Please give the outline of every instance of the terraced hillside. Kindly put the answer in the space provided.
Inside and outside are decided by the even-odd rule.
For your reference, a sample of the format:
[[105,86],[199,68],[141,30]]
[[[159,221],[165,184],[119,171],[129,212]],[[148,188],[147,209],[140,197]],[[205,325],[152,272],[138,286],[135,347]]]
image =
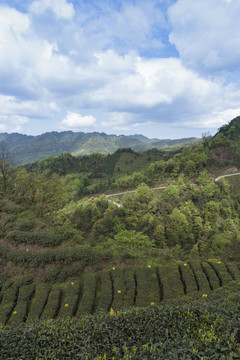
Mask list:
[[124,309],[128,309],[132,307],[143,307],[162,304],[168,305],[183,300],[187,297],[200,298],[209,296],[211,292],[225,285],[234,280],[240,280],[240,263],[225,264],[217,260],[210,260],[206,262],[176,263],[166,265],[122,268],[118,267],[95,273],[87,273],[77,279],[63,283],[57,283],[53,284],[40,282],[34,282],[28,278],[22,278],[16,281],[9,279],[2,272],[0,283],[0,323],[14,326],[23,322],[68,317],[80,317],[87,314],[97,313],[101,311],[109,312],[111,310],[115,312]]

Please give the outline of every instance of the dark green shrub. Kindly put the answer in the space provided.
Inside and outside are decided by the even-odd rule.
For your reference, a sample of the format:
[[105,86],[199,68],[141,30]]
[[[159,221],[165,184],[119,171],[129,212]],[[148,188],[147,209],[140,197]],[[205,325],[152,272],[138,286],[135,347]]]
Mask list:
[[15,245],[21,243],[31,244],[35,244],[41,246],[49,247],[53,247],[61,244],[62,240],[60,236],[58,234],[50,232],[27,232],[14,230],[14,231],[9,232],[6,237],[11,243]]
[[179,270],[177,264],[170,264],[172,265],[167,265],[158,267],[158,270],[159,278],[162,288],[163,294],[162,292],[163,302],[168,303],[175,299],[177,299],[182,296],[184,295],[184,287],[182,282],[180,276]]
[[181,276],[182,274],[182,279],[184,284],[186,293],[187,295],[191,295],[196,292],[198,291],[198,285],[195,278],[192,268],[190,267],[188,263],[185,262],[185,263],[179,265],[180,271]]
[[19,214],[22,210],[23,209],[19,206],[18,206],[11,202],[9,202],[2,200],[0,203],[0,211],[7,212],[5,213]]
[[24,221],[23,221],[19,224],[18,225],[18,229],[21,231],[28,231],[33,229],[35,225],[35,222],[34,221],[26,220]]
[[210,290],[210,286],[207,278],[205,272],[204,272],[200,262],[192,262],[189,264],[193,271],[196,279],[200,294],[209,294]]
[[126,292],[126,286],[124,277],[124,273],[123,269],[117,268],[113,269],[115,270],[111,270],[111,276],[113,283],[113,291],[114,289],[113,297],[113,301],[111,306],[114,311],[117,311],[123,308],[123,301],[124,295]]
[[33,321],[39,319],[46,305],[50,291],[50,288],[48,284],[42,283],[37,283],[35,291],[35,295],[32,300],[32,302],[30,305],[30,309],[29,311],[27,320],[28,322]]
[[83,291],[83,295],[78,308],[77,311],[76,316],[79,317],[83,315],[90,314],[92,313],[93,309],[96,291],[96,279],[95,274],[85,274],[84,279]]
[[67,288],[66,293],[63,299],[60,311],[58,317],[64,317],[68,316],[70,317],[74,315],[77,309],[77,306],[79,301],[81,289],[81,286],[78,282],[72,281],[71,282],[67,284]]
[[78,277],[82,275],[84,268],[84,266],[80,263],[76,263],[69,265],[66,270],[66,273],[67,277]]
[[20,359],[25,360],[46,359],[59,359],[70,360],[75,359],[104,360],[122,359],[151,360],[158,359],[171,360],[176,359],[181,360],[186,359],[190,360],[205,359],[235,359],[239,358],[240,345],[237,333],[239,325],[236,320],[239,315],[239,309],[233,309],[227,312],[219,312],[215,309],[210,307],[186,307],[153,307],[120,313],[116,317],[105,313],[98,314],[94,316],[87,316],[80,319],[65,319],[42,321],[31,324],[24,324],[16,328],[0,327],[0,346],[2,359]]
[[240,278],[240,270],[237,264],[238,263],[227,263],[226,266],[229,272],[234,280],[239,280]]
[[126,293],[124,294],[123,301],[123,308],[128,308],[133,306],[135,301],[136,290],[136,286],[135,281],[133,268],[132,270],[128,269],[127,268],[124,272],[124,278],[126,286]]
[[0,226],[0,238],[3,238],[5,235],[5,229],[3,225],[1,223]]
[[226,285],[233,280],[233,279],[229,272],[228,272],[226,267],[224,263],[223,262],[218,260],[213,259],[208,262],[211,267],[213,268],[217,275],[220,281],[220,284],[221,286]]
[[52,319],[56,317],[59,311],[61,294],[61,289],[56,285],[54,285],[51,290],[49,294],[48,300],[46,305],[41,316],[41,320],[50,319]]
[[8,223],[13,223],[15,221],[16,217],[15,215],[7,215],[6,217],[5,215],[4,221],[3,225],[4,224],[5,227]]
[[105,261],[109,261],[113,258],[113,254],[111,250],[109,250],[105,251],[102,255],[102,259]]
[[101,293],[100,297],[96,311],[98,312],[103,310],[105,311],[109,311],[112,303],[112,296],[113,298],[112,289],[112,282],[110,277],[110,273],[105,271],[100,273]]
[[160,301],[160,290],[158,280],[155,271],[150,267],[145,267],[143,268],[137,268],[135,273],[137,290],[136,299],[135,305],[140,307],[144,306],[155,305],[159,303]]
[[35,285],[31,284],[30,284],[22,286],[19,290],[19,292],[16,306],[15,307],[8,322],[8,325],[13,326],[15,326],[25,321],[27,317],[28,305],[31,298],[34,292]]
[[0,305],[0,323],[2,324],[6,324],[16,304],[18,293],[18,287],[16,286],[12,286],[7,289],[7,290],[3,292],[3,297],[2,301]]
[[83,265],[84,267],[88,265],[96,263],[97,258],[94,250],[89,247],[81,247],[68,249],[64,249],[54,250],[36,253],[33,253],[20,250],[11,250],[4,246],[0,245],[0,258],[12,261],[15,265],[18,264],[35,267],[41,266],[43,267],[47,264],[55,263],[62,264],[69,264],[74,261],[77,261]]
[[44,281],[53,283],[56,282],[61,271],[61,266],[54,266],[56,267],[52,267],[48,268],[44,275]]
[[205,273],[210,284],[211,289],[214,290],[220,287],[220,280],[213,268],[207,263],[205,262],[206,263],[202,263],[203,269],[203,270]]
[[0,291],[3,285],[8,279],[8,274],[3,272],[0,272]]

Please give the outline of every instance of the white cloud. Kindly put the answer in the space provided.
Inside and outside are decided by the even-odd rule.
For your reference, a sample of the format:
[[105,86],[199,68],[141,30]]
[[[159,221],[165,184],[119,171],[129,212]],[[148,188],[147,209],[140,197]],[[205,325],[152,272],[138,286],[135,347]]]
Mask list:
[[[32,13],[42,13],[50,6],[57,16],[51,24],[51,37],[40,28],[47,24],[49,12],[38,18],[7,7],[0,6],[0,128],[15,129],[19,126],[28,126],[31,119],[49,119],[49,123],[54,120],[63,129],[97,126],[96,118],[91,115],[85,116],[81,113],[96,114],[102,126],[125,130],[141,124],[169,123],[195,127],[221,125],[222,121],[238,111],[240,95],[237,85],[240,76],[231,76],[236,85],[226,85],[226,76],[219,69],[238,69],[240,62],[240,39],[236,32],[240,33],[240,27],[233,10],[237,11],[240,7],[237,1],[215,0],[196,2],[188,0],[178,0],[169,12],[172,28],[171,40],[179,50],[180,58],[147,58],[138,54],[138,49],[153,49],[157,40],[153,34],[159,20],[161,30],[166,26],[164,18],[155,1],[144,2],[140,1],[135,5],[123,1],[121,8],[117,10],[99,3],[100,16],[93,11],[93,6],[89,5],[90,11],[81,11],[87,3],[79,3],[80,11],[76,4],[74,9],[70,1],[34,1],[31,7]],[[66,22],[60,21],[64,14],[72,21]],[[29,122],[20,122],[21,117]],[[75,11],[77,15],[71,19]],[[61,33],[58,28],[61,24]]]
[[16,115],[9,116],[0,114],[0,131],[9,132],[20,132],[29,121],[28,117]]
[[39,1],[35,1],[31,4],[30,9],[31,12],[35,14],[40,14],[44,13],[47,9],[51,9],[56,15],[59,18],[67,19],[71,19],[74,15],[75,11],[74,12],[74,7],[72,3],[69,3],[65,0],[41,0]]
[[184,64],[200,71],[211,73],[213,71],[233,71],[240,70],[240,36],[239,38],[240,28],[239,16],[240,10],[240,2],[237,0],[230,1],[222,0],[203,0],[199,1],[185,0],[178,0],[168,11],[170,22],[172,27],[172,31],[169,37],[171,41],[176,47]]
[[67,116],[61,121],[60,125],[60,129],[78,129],[82,127],[90,127],[94,126],[96,122],[96,118],[91,115],[83,116],[77,113],[75,113],[68,111]]

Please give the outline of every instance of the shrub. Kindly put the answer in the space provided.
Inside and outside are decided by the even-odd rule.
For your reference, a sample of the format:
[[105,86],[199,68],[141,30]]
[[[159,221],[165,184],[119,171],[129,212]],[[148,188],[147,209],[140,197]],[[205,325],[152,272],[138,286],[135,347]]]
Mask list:
[[39,319],[46,305],[50,291],[50,289],[49,285],[42,283],[37,283],[34,297],[31,304],[30,303],[30,308],[27,320],[28,322],[33,321]]
[[64,264],[62,263],[68,264],[74,261],[77,261],[83,265],[81,266],[86,266],[95,263],[97,258],[95,252],[89,247],[81,247],[68,249],[64,249],[54,250],[36,253],[33,253],[20,250],[11,250],[4,246],[0,245],[0,258],[5,259],[11,261],[16,265],[18,264],[36,267],[41,266],[43,267],[47,264],[53,263]]
[[54,266],[56,267],[52,267],[48,268],[44,275],[44,281],[53,283],[57,281],[58,275],[59,275],[61,270],[61,266]]
[[76,316],[79,317],[86,314],[91,314],[93,310],[95,296],[96,290],[96,279],[95,274],[86,274],[84,278],[83,293],[82,299],[81,300],[77,311]]
[[81,288],[81,286],[78,282],[72,281],[71,282],[67,284],[67,287],[66,294],[63,299],[61,308],[58,317],[64,317],[68,316],[70,317],[74,315],[77,309],[77,307],[79,300]]
[[87,316],[80,319],[65,319],[42,321],[31,324],[24,324],[16,328],[0,327],[0,346],[2,359],[20,359],[24,360],[45,359],[87,359],[91,360],[96,359],[100,360],[107,359],[146,359],[150,360],[157,359],[171,360],[176,358],[180,360],[187,359],[228,359],[239,358],[240,344],[237,336],[238,324],[233,322],[239,315],[239,308],[226,312],[220,312],[210,307],[184,307],[172,307],[162,308],[154,307],[129,311],[120,313],[116,316],[102,313],[94,316]]
[[33,229],[35,225],[35,222],[34,221],[26,220],[24,221],[23,221],[19,224],[18,225],[18,229],[21,231],[28,231]]
[[18,287],[16,286],[10,286],[3,294],[3,299],[0,306],[0,323],[2,324],[6,324],[15,306],[17,300],[18,292]]
[[109,272],[108,272],[105,271],[100,273],[101,293],[100,297],[96,311],[98,312],[103,310],[105,311],[109,311],[112,303],[112,295],[113,297],[112,290],[112,283]]
[[31,244],[35,244],[46,247],[53,247],[61,244],[62,240],[60,236],[58,234],[50,232],[27,232],[14,230],[14,231],[9,232],[6,237],[12,243],[16,245],[17,244],[22,243]]
[[13,326],[15,326],[26,320],[29,301],[31,298],[34,292],[34,286],[33,284],[29,284],[21,287],[19,291],[18,299],[17,300],[17,304],[14,309],[8,322],[8,325]]
[[42,321],[43,320],[48,319],[52,319],[56,317],[58,313],[60,305],[61,291],[60,287],[56,285],[54,285],[49,294],[48,300],[46,305],[41,316]]

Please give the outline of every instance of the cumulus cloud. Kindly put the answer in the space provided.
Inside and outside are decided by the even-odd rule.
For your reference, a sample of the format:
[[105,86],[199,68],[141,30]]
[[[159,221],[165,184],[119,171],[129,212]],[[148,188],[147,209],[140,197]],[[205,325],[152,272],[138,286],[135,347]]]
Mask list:
[[28,117],[16,115],[8,116],[4,115],[0,115],[0,131],[9,132],[18,132],[22,131],[24,127],[29,121]]
[[75,113],[68,111],[67,115],[61,122],[59,128],[62,129],[71,129],[75,130],[80,128],[83,127],[90,127],[94,126],[96,122],[96,118],[91,115],[83,116],[81,114]]
[[30,9],[30,11],[34,14],[40,14],[44,13],[47,9],[51,9],[56,15],[59,18],[67,19],[71,19],[74,15],[74,13],[75,13],[73,4],[65,0],[41,0],[39,1],[35,1],[31,4]]
[[174,44],[179,52],[181,58],[185,65],[204,72],[235,71],[240,71],[240,24],[239,20],[240,4],[238,0],[229,1],[225,0],[203,0],[199,1],[185,0],[178,0],[168,11],[170,23],[172,27],[172,31],[169,37],[172,44]]
[[[218,127],[231,116],[239,111],[239,76],[229,76],[224,72],[238,71],[240,60],[240,44],[237,14],[240,6],[236,0],[214,0],[195,2],[188,0],[177,0],[168,12],[172,30],[169,38],[179,51],[180,58],[159,56],[166,45],[166,33],[168,26],[164,13],[159,6],[163,2],[155,1],[85,2],[74,2],[74,5],[66,0],[44,0],[32,2],[29,13],[23,13],[7,6],[0,6],[0,129],[16,129],[18,125],[23,129],[29,127],[34,118],[36,122],[48,118],[53,128],[58,126],[62,129],[90,128],[97,125],[125,131],[143,124],[169,123],[192,127]],[[80,114],[95,114],[98,120],[91,115]]]

